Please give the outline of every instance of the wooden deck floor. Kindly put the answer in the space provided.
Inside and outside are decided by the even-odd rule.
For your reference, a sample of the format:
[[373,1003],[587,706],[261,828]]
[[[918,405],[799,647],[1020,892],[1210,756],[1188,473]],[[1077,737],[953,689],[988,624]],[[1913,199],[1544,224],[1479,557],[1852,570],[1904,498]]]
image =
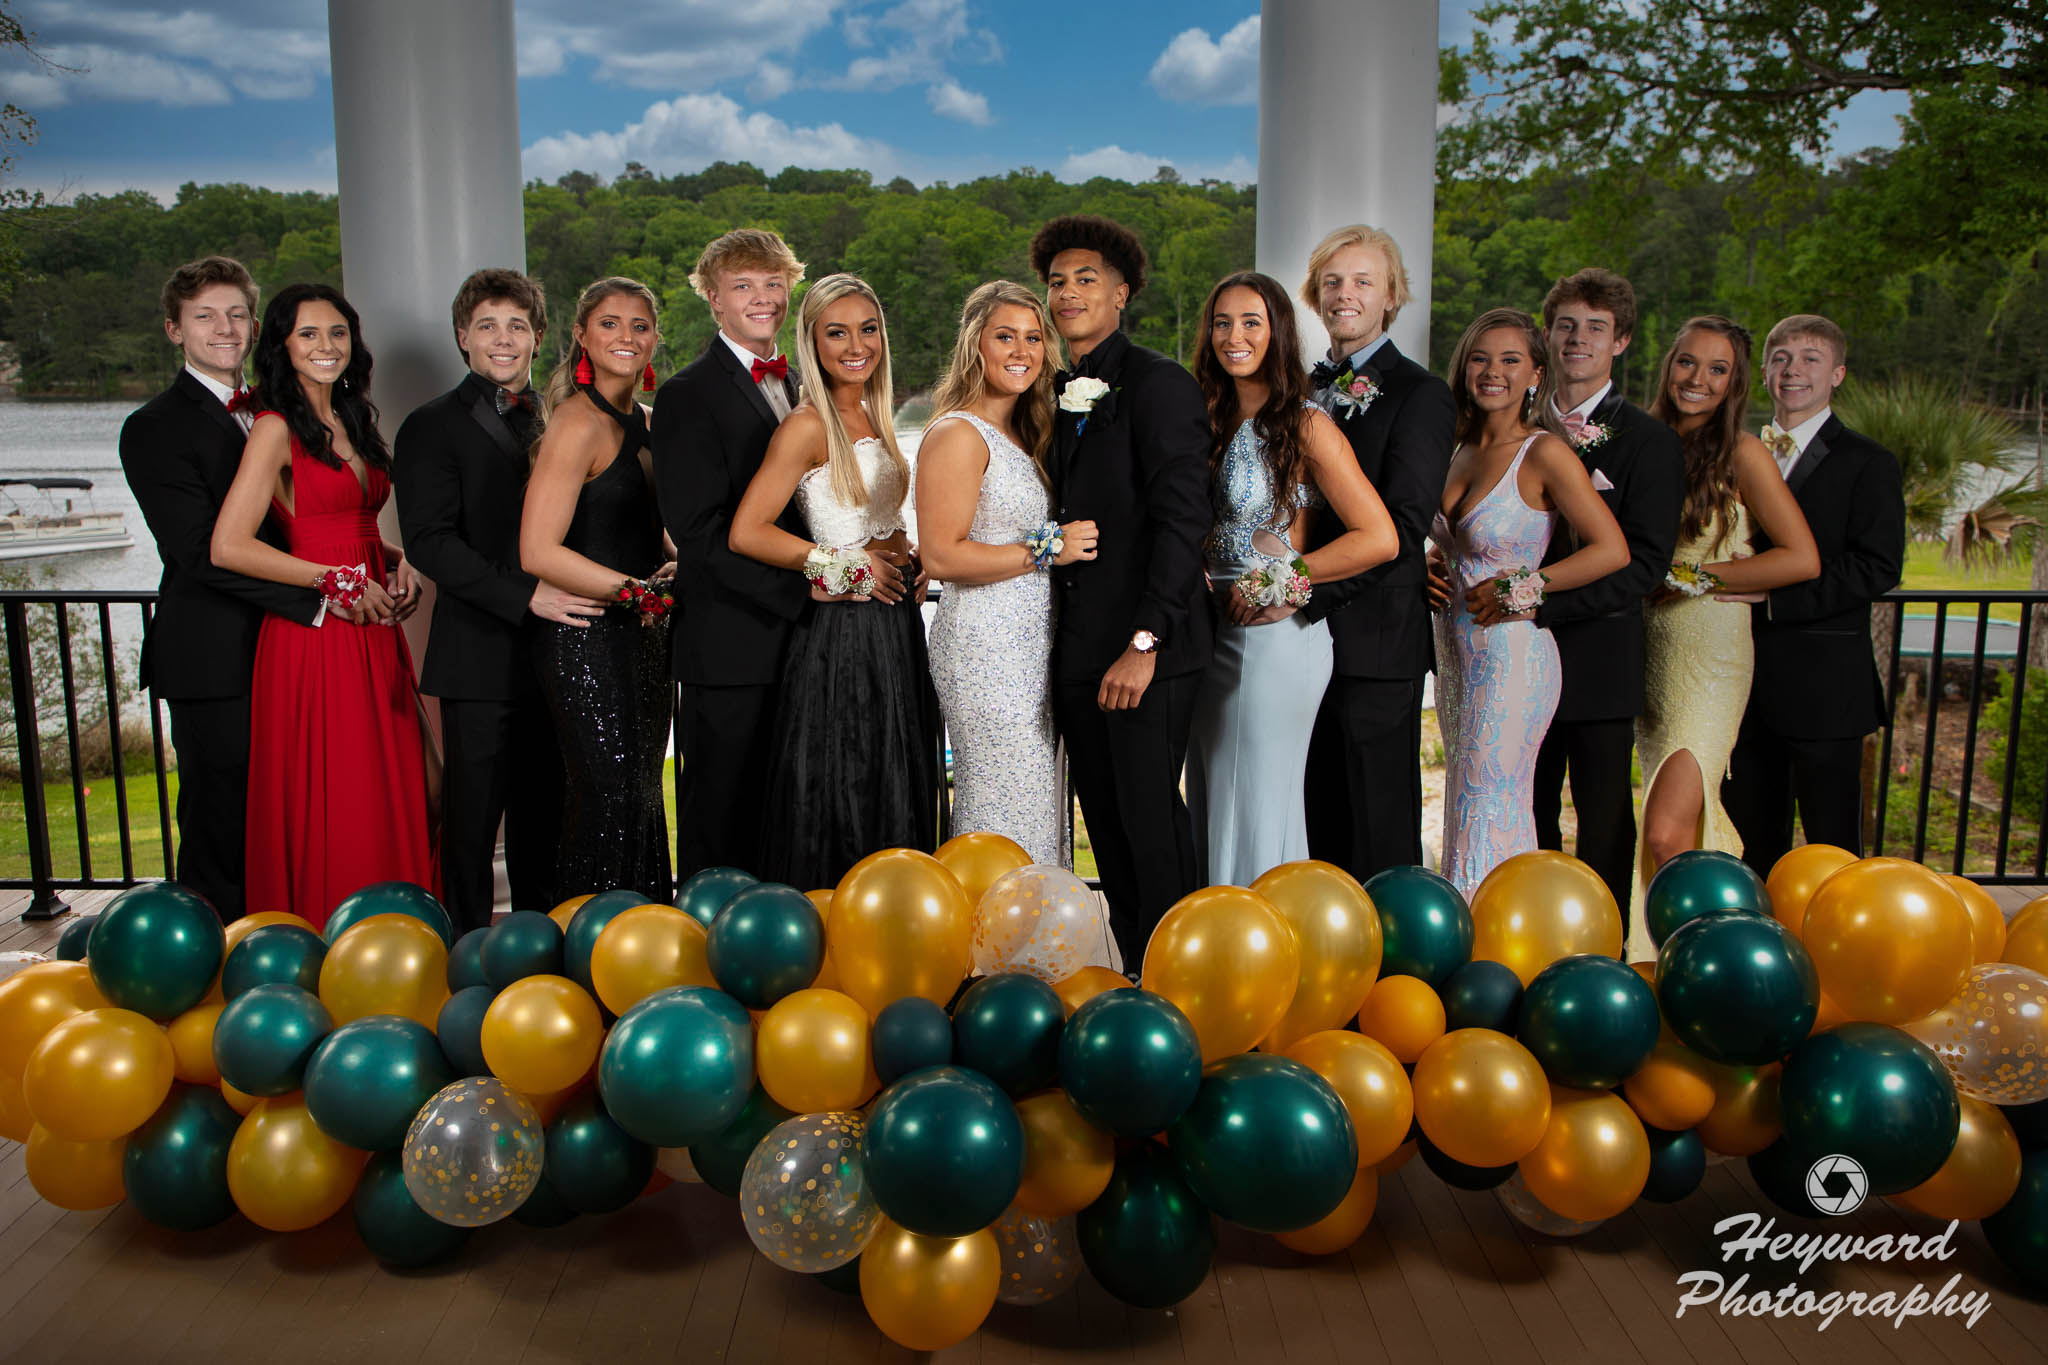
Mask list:
[[[40,1201],[26,1180],[20,1146],[0,1141],[0,1360],[31,1362],[314,1362],[715,1361],[805,1365],[909,1358],[871,1327],[858,1301],[773,1266],[751,1249],[732,1204],[699,1185],[675,1185],[618,1214],[541,1232],[511,1222],[481,1231],[453,1264],[420,1272],[385,1272],[361,1248],[346,1214],[299,1235],[267,1235],[241,1220],[197,1234],[165,1233],[127,1208],[69,1214]],[[1805,1275],[1763,1263],[1725,1267],[1766,1291],[1795,1279],[1817,1293],[1937,1290],[1953,1274],[1960,1292],[1988,1291],[1991,1307],[1970,1330],[1958,1320],[1841,1318],[1823,1332],[1815,1319],[1731,1317],[1696,1308],[1676,1318],[1682,1272],[1724,1269],[1711,1226],[1722,1217],[1771,1209],[1738,1162],[1711,1167],[1704,1187],[1680,1206],[1641,1204],[1578,1240],[1555,1240],[1522,1228],[1492,1194],[1454,1191],[1413,1161],[1383,1183],[1374,1225],[1346,1255],[1304,1259],[1261,1237],[1226,1229],[1214,1271],[1195,1295],[1171,1311],[1140,1311],[1117,1304],[1085,1277],[1074,1295],[1033,1309],[999,1306],[979,1334],[939,1357],[947,1361],[1427,1362],[1851,1362],[1855,1364],[2048,1360],[2048,1303],[2027,1294],[1993,1257],[1973,1225],[1960,1229],[1950,1262],[1822,1264]],[[1778,1230],[1933,1233],[1934,1221],[1876,1202],[1824,1225],[1778,1216]],[[0,904],[0,950],[47,948],[63,924],[20,924],[18,895]],[[2000,901],[2015,907],[2035,893],[2001,890]],[[73,906],[88,911],[105,897],[77,894]]]

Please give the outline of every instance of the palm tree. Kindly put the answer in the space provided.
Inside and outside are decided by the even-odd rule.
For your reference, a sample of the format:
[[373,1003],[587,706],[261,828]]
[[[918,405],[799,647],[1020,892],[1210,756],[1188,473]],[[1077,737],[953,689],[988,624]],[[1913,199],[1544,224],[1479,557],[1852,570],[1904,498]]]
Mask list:
[[[1960,389],[1932,378],[1906,375],[1884,383],[1846,385],[1836,394],[1834,407],[1845,423],[1894,452],[1901,464],[1908,531],[1917,538],[1950,538],[1951,552],[1971,559],[1994,547],[2003,552],[2013,530],[2034,521],[2024,504],[2032,479],[2017,472],[2018,427],[2010,419],[1968,398]],[[1964,514],[1955,538],[1946,536],[1959,494],[1989,477],[1997,479],[1997,490]]]

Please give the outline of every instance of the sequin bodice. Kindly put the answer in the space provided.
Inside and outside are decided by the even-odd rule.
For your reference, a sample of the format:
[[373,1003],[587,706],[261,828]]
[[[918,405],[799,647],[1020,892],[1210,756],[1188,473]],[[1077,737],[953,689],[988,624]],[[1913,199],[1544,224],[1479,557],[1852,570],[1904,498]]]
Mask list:
[[1213,563],[1219,565],[1240,563],[1253,557],[1253,534],[1263,529],[1286,539],[1296,512],[1316,502],[1316,491],[1306,482],[1296,486],[1286,508],[1276,518],[1274,490],[1262,447],[1252,421],[1248,419],[1239,425],[1217,469],[1211,496],[1216,523],[1210,554]]
[[865,505],[848,506],[839,500],[833,485],[829,465],[819,465],[804,474],[797,485],[796,499],[811,537],[820,544],[843,547],[863,545],[870,540],[884,537],[904,528],[903,506],[909,487],[904,469],[889,457],[880,440],[870,437],[853,443],[853,453],[869,498]]
[[983,438],[989,457],[969,534],[973,541],[991,544],[1016,543],[1040,529],[1051,514],[1051,496],[1043,476],[1029,454],[985,420],[971,413],[953,413],[973,426]]

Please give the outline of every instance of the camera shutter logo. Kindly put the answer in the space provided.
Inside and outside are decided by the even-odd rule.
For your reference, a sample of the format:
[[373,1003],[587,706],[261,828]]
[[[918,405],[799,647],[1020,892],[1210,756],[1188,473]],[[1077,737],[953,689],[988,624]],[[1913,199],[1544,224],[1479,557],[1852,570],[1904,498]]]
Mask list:
[[1831,1154],[1820,1158],[1809,1169],[1805,1179],[1805,1194],[1819,1212],[1828,1215],[1844,1215],[1852,1212],[1864,1202],[1869,1188],[1867,1173],[1858,1161],[1844,1154]]

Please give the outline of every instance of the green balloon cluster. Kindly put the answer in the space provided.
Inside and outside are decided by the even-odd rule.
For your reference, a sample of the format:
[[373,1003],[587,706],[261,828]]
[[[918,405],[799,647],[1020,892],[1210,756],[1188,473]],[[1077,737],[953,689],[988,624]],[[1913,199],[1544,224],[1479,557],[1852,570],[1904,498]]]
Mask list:
[[54,956],[59,961],[80,961],[86,958],[91,933],[98,920],[98,915],[85,916],[74,916],[61,933]]
[[1504,1184],[1516,1174],[1518,1167],[1513,1163],[1492,1167],[1473,1166],[1456,1160],[1445,1153],[1418,1130],[1413,1131],[1418,1153],[1429,1170],[1444,1182],[1456,1188],[1475,1191],[1492,1189]]
[[1104,1289],[1122,1302],[1142,1308],[1167,1308],[1182,1301],[1197,1290],[1209,1271],[1218,1240],[1212,1216],[1193,1193],[1169,1152],[1145,1142],[1119,1154],[1105,1192],[1076,1216],[1077,1239],[1084,1262]]
[[1741,912],[1771,917],[1772,903],[1765,881],[1738,856],[1716,850],[1696,849],[1679,853],[1663,865],[1653,877],[1645,891],[1645,925],[1654,943],[1660,945],[1682,925],[1703,915],[1724,912]]
[[2036,1290],[2048,1289],[2048,1150],[2031,1150],[2023,1152],[2019,1184],[2014,1194],[2000,1210],[1982,1221],[1981,1227],[1994,1252],[2007,1267]]
[[870,1035],[872,1058],[879,1081],[886,1086],[913,1072],[931,1066],[943,1066],[953,1061],[954,1037],[953,1021],[943,1006],[919,996],[907,996],[886,1005],[875,1018]]
[[143,1218],[159,1226],[184,1232],[217,1225],[236,1213],[227,1178],[228,1152],[242,1119],[214,1087],[174,1084],[169,1096],[152,1117],[128,1137],[123,1154],[123,1175],[127,1200]]
[[384,1265],[397,1268],[416,1268],[449,1258],[463,1247],[473,1229],[441,1222],[422,1210],[406,1187],[400,1153],[380,1150],[364,1166],[353,1199],[353,1218],[365,1247]]
[[803,892],[780,884],[760,883],[743,888],[731,897],[708,928],[705,951],[707,965],[718,985],[748,1009],[764,1010],[791,993],[807,988],[817,976],[825,957],[824,925],[818,910]]
[[[756,1080],[752,1022],[744,1006],[725,993],[701,987],[676,987],[657,992],[635,1004],[614,1024],[599,1056],[598,1088],[611,1119],[639,1141],[659,1147],[687,1147],[720,1132],[739,1115]],[[563,1194],[576,1206],[576,1195],[564,1187]]]
[[1139,988],[1106,991],[1084,1002],[1068,1020],[1059,1046],[1058,1081],[1079,1113],[1092,1124],[1120,1137],[1148,1137],[1165,1130],[1193,1103],[1202,1078],[1201,1047],[1192,1024],[1178,1007],[1158,994]]
[[173,881],[140,885],[124,892],[106,907],[90,930],[86,960],[94,985],[110,1004],[165,1023],[199,1003],[208,993],[222,964],[225,937],[215,910],[205,898]]
[[1519,1029],[1525,989],[1515,971],[1503,963],[1487,959],[1468,961],[1452,973],[1441,990],[1448,1032],[1468,1028],[1482,1028],[1514,1036]]
[[453,992],[437,1016],[435,1034],[443,1053],[456,1073],[461,1076],[486,1076],[492,1074],[482,1051],[481,1035],[483,1019],[496,994],[489,986],[472,985]]
[[479,927],[464,933],[448,951],[447,982],[450,993],[488,984],[483,969],[481,955],[483,946],[491,932],[491,927]]
[[1543,969],[1529,984],[1521,1002],[1519,1040],[1531,1051],[1553,1083],[1584,1089],[1615,1089],[1639,1068],[1656,1047],[1661,1020],[1655,991],[1635,970],[1615,959],[1589,954],[1565,957]]
[[305,1069],[316,1047],[334,1027],[330,1014],[317,998],[301,987],[275,982],[255,987],[227,1003],[215,1024],[212,1055],[224,1081],[249,1095],[279,1097],[301,1088]]
[[1674,1203],[1686,1198],[1698,1188],[1704,1177],[1706,1166],[1706,1149],[1696,1130],[1670,1132],[1645,1125],[1651,1156],[1649,1174],[1641,1197],[1653,1202]]
[[876,1102],[868,1124],[865,1144],[867,1181],[882,1212],[910,1231],[933,1237],[961,1237],[989,1226],[1012,1202],[1021,1184],[1025,1155],[1024,1131],[1009,1097],[986,1077],[954,1065],[921,1070],[892,1085]]
[[706,1185],[727,1197],[737,1197],[747,1160],[762,1138],[779,1124],[797,1115],[777,1104],[757,1083],[736,1116],[723,1129],[689,1146],[693,1166]]
[[650,903],[649,899],[637,890],[628,888],[608,890],[592,896],[576,909],[562,938],[563,973],[595,995],[595,987],[590,968],[591,955],[598,938],[615,917],[626,910]]
[[324,1134],[343,1144],[370,1152],[399,1148],[419,1110],[441,1090],[457,1080],[432,1032],[412,1019],[396,1015],[372,1015],[340,1025],[319,1042],[305,1066],[303,1086],[308,1113]]
[[481,945],[479,957],[485,983],[499,991],[528,975],[562,975],[564,933],[549,915],[534,911],[517,911],[506,916],[492,927]]
[[1384,870],[1367,881],[1364,888],[1379,914],[1383,937],[1381,976],[1406,975],[1418,977],[1440,991],[1452,974],[1470,959],[1475,930],[1468,905],[1450,881],[1423,868],[1410,866]]
[[292,924],[269,924],[250,931],[229,951],[221,968],[220,985],[224,999],[232,1000],[260,985],[278,983],[295,985],[308,991],[317,992],[320,970],[328,948],[327,940],[303,926]]
[[1194,1195],[1217,1216],[1259,1232],[1282,1232],[1306,1227],[1329,1215],[1347,1196],[1358,1170],[1358,1145],[1344,1103],[1327,1081],[1303,1064],[1284,1057],[1248,1053],[1223,1059],[1208,1069],[1193,1103],[1168,1131],[1168,1145]]
[[1667,1024],[1682,1042],[1711,1061],[1738,1066],[1761,1065],[1781,1058],[1808,1035],[1819,1008],[1819,983],[1816,969],[1803,944],[1774,919],[1744,913],[1714,913],[1691,920],[1673,932],[1659,953],[1656,992]]
[[725,906],[740,892],[759,883],[758,879],[749,873],[730,867],[709,867],[701,870],[678,886],[676,894],[676,908],[683,910],[709,929]]
[[1065,1008],[1055,988],[1036,977],[1020,973],[1004,973],[977,980],[960,996],[953,1013],[953,1055],[958,1064],[985,1075],[1014,1098],[1053,1085],[1057,1077],[1060,1045],[1066,1022]]
[[1933,1051],[1901,1030],[1880,1023],[1847,1023],[1803,1041],[1786,1059],[1779,1083],[1784,1126],[1784,1143],[1809,1164],[1820,1156],[1841,1153],[1863,1165],[1872,1194],[1889,1195],[1909,1190],[1933,1177],[1953,1151],[1959,1130],[1960,1106],[1952,1079]]
[[546,1130],[544,1177],[568,1208],[579,1214],[613,1213],[631,1203],[647,1185],[655,1167],[654,1147],[635,1138],[612,1118],[597,1095],[586,1094],[570,1101]]
[[366,886],[347,896],[333,909],[322,931],[330,945],[350,928],[364,920],[383,914],[401,914],[417,919],[433,928],[446,944],[452,947],[455,941],[452,919],[437,899],[423,887],[405,881],[387,881]]

